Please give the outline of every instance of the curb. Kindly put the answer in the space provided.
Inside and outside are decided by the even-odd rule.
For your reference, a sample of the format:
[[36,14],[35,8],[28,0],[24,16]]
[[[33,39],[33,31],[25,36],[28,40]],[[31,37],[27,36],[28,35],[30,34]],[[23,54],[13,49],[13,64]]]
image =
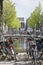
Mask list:
[[14,63],[19,64],[25,64],[32,63],[32,61],[22,61],[16,62],[12,61],[8,62],[10,61],[0,61],[0,64],[16,64]]

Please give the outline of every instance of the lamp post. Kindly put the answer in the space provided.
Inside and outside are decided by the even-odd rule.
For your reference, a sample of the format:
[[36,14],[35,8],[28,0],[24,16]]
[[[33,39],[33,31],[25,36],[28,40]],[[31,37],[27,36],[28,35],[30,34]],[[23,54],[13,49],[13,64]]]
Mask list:
[[3,0],[0,0],[0,33],[2,33],[2,20],[3,8]]

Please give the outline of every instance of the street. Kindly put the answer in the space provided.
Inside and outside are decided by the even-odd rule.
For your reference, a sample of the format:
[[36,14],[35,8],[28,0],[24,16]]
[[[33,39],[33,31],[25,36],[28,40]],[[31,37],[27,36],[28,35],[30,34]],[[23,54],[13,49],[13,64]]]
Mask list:
[[27,62],[23,61],[19,61],[21,62],[0,62],[0,65],[32,65],[31,62],[32,61],[25,61]]
[[[33,65],[31,61],[24,61],[16,62],[12,61],[14,62],[0,62],[0,65]],[[43,61],[42,64],[43,65]],[[39,65],[39,64],[38,63],[38,65]]]

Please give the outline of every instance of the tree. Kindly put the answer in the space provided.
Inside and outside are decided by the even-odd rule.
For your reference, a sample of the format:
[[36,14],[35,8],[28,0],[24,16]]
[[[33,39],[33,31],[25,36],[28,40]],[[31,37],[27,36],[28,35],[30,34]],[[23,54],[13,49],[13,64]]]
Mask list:
[[43,22],[43,11],[41,14],[41,20],[39,21]]
[[40,14],[41,12],[41,7],[39,2],[39,6],[37,6],[33,12],[32,11],[31,15],[28,20],[28,25],[32,28],[34,29],[36,25],[37,26],[39,24],[41,16]]
[[[16,29],[20,27],[20,23],[16,16],[16,12],[14,4],[11,4],[13,3],[9,0],[4,0],[3,3],[3,16],[4,22],[8,27],[12,28],[16,28]],[[17,25],[18,22],[18,27]]]
[[19,40],[15,39],[14,43],[13,44],[14,50],[15,48],[16,53],[20,52],[20,44]]

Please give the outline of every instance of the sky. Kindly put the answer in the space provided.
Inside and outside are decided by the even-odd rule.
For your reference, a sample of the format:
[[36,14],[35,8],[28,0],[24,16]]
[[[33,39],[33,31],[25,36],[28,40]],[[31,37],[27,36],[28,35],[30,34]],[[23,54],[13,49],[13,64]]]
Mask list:
[[35,8],[37,5],[38,7],[39,1],[40,1],[43,9],[43,0],[16,0],[12,0],[13,3],[15,3],[16,9],[16,13],[17,17],[21,17],[28,18],[31,14]]

